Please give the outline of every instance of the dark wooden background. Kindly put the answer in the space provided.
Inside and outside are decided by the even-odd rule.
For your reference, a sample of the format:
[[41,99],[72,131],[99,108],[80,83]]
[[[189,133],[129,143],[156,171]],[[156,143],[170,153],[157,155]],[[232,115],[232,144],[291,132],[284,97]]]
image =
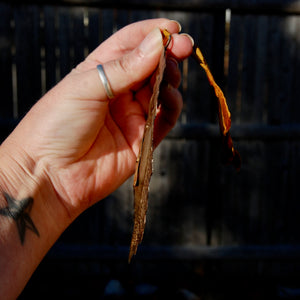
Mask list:
[[[224,90],[232,115],[232,137],[242,157],[242,169],[237,173],[233,168],[220,164],[220,143],[215,110],[215,100],[202,69],[191,59],[182,62],[183,80],[180,88],[184,98],[184,109],[177,125],[155,152],[154,173],[151,182],[149,208],[144,241],[131,265],[126,264],[132,228],[133,206],[132,178],[110,196],[81,215],[62,236],[40,265],[20,298],[29,299],[36,297],[43,299],[70,297],[87,299],[103,297],[103,290],[109,279],[117,279],[132,292],[135,285],[142,283],[150,283],[163,288],[170,294],[178,288],[187,288],[206,299],[223,299],[229,298],[246,299],[265,293],[278,297],[278,287],[300,288],[300,204],[298,192],[300,173],[300,16],[300,1],[284,0],[231,0],[140,1],[136,0],[118,1],[87,0],[37,1],[18,1],[0,2],[0,139],[4,139],[33,104],[102,41],[127,24],[147,18],[165,17],[180,21],[184,32],[190,33],[202,50],[218,83]],[[207,296],[210,291],[215,296]]]

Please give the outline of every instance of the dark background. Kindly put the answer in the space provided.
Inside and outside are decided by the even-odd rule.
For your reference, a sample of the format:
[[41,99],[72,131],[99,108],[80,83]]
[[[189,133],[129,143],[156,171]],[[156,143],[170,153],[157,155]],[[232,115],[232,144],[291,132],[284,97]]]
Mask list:
[[203,70],[190,58],[182,63],[183,80],[180,88],[184,98],[184,109],[176,127],[156,150],[154,160],[154,174],[151,181],[149,205],[145,235],[142,245],[132,263],[128,266],[127,259],[133,223],[133,201],[132,178],[106,199],[86,211],[68,228],[45,258],[21,295],[19,299],[48,298],[99,299],[108,298],[107,289],[116,279],[123,289],[112,288],[112,294],[119,294],[120,299],[192,299],[182,295],[188,290],[200,299],[263,299],[267,296],[274,299],[288,299],[300,292],[300,205],[298,191],[300,172],[300,90],[299,86],[300,42],[300,1],[284,0],[240,0],[130,1],[103,1],[99,0],[77,1],[37,1],[21,1],[0,2],[0,84],[1,88],[0,119],[0,139],[4,139],[33,104],[102,41],[127,24],[147,18],[166,17],[180,21],[184,32],[188,32],[200,47],[218,83],[225,93],[232,115],[232,135],[235,146],[243,158],[240,173],[221,163],[220,140],[216,116],[216,102]]

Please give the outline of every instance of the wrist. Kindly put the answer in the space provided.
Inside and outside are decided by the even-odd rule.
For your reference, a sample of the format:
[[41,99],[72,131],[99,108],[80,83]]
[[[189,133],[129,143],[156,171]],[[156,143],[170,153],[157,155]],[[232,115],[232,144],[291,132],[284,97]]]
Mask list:
[[[60,203],[52,186],[51,183],[39,162],[37,162],[31,157],[20,147],[14,144],[13,139],[8,138],[0,147],[0,256],[0,268],[3,272],[0,275],[0,298],[15,299],[24,287],[34,271],[49,249],[54,243],[69,223],[64,209]],[[13,290],[11,287],[11,282],[15,282]]]
[[[41,242],[45,239],[53,243],[62,232],[69,224],[68,219],[51,183],[39,162],[37,162],[18,146],[7,140],[0,146],[0,208],[7,207],[8,205],[6,197],[10,197],[15,200],[17,204],[21,203],[30,205],[30,216],[40,235],[28,233],[28,237],[37,239]],[[25,232],[27,237],[27,229]]]

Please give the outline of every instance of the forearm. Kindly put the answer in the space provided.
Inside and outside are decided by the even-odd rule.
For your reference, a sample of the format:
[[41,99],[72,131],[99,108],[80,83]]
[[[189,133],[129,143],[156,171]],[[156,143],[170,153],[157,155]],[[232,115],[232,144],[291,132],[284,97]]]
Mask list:
[[0,299],[15,299],[22,290],[37,266],[64,229],[69,224],[64,214],[64,210],[59,207],[59,203],[50,182],[39,166],[19,148],[14,146],[9,139],[0,147],[0,271]]

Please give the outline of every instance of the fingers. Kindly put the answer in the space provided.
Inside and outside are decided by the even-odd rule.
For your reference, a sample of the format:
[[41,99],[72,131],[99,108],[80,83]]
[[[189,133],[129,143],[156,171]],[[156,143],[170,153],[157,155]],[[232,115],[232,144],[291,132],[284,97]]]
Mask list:
[[181,80],[181,74],[179,69],[177,60],[172,57],[168,57],[166,60],[166,66],[164,76],[164,81],[165,81],[171,84],[173,87],[178,88],[180,84]]
[[[121,56],[115,59],[103,63],[103,67],[108,81],[115,96],[130,92],[142,83],[145,83],[157,67],[161,53],[164,50],[160,28],[156,27],[146,35],[146,32],[156,24],[157,26],[157,20],[153,22],[150,20],[145,28],[139,24],[133,24],[124,29],[123,34],[117,36],[121,43],[117,42],[116,37],[113,38],[114,44],[110,48],[106,42],[106,47],[101,49],[101,59],[107,55],[106,53],[117,51]],[[180,74],[177,62],[189,56],[192,51],[193,41],[188,35],[175,33],[180,30],[177,22],[163,19],[159,25],[165,27],[169,26],[168,30],[172,33],[172,41],[167,50],[168,59],[166,68],[165,79],[169,84],[163,85],[160,95],[160,106],[156,120],[155,139],[155,144],[158,144],[174,125],[180,113],[182,106],[182,99],[180,94],[176,89],[180,83]],[[65,89],[65,93],[69,94],[70,98],[84,100],[93,100],[107,102],[108,98],[104,87],[100,79],[96,68],[97,64],[97,60],[93,62],[89,61],[90,65],[86,62],[82,63],[79,68],[74,69],[66,79]],[[152,89],[140,89],[140,93],[137,98],[139,99],[144,111],[148,110],[148,102],[152,93]],[[127,42],[127,40],[131,40],[131,44]],[[94,68],[90,68],[94,64]]]
[[[161,89],[163,89],[169,84],[175,88],[178,88],[180,84],[181,80],[181,74],[178,66],[178,62],[173,58],[169,56],[166,60],[166,66],[163,79],[164,84],[162,84]],[[156,76],[152,76],[149,85],[149,82],[144,83],[144,85],[139,87],[135,94],[135,100],[139,102],[146,117],[148,115],[149,103],[149,101],[152,95],[153,91],[153,87],[155,80]],[[159,102],[161,97],[159,95]]]
[[119,59],[109,62],[105,65],[109,78],[114,78],[113,82],[111,83],[112,89],[118,93],[122,93],[122,92],[132,88],[135,85],[149,77],[154,71],[158,63],[160,57],[163,50],[163,46],[161,32],[159,28],[156,28],[150,32],[138,47],[133,50]]
[[154,132],[154,147],[158,147],[157,146],[167,134],[175,125],[177,120],[180,115],[182,109],[183,103],[182,97],[180,92],[170,84],[165,84],[161,89],[160,96],[161,102],[160,100],[160,105],[158,109],[157,114],[155,121]]
[[[137,47],[124,55],[115,60],[109,61],[103,64],[104,71],[115,96],[128,91],[151,75],[154,71],[158,63],[160,55],[163,49],[162,39],[160,29],[156,27],[155,29],[151,31]],[[97,63],[95,62],[94,68],[87,67],[87,71],[84,71],[84,65],[89,63],[87,61],[83,63],[71,73],[73,83],[69,86],[73,87],[70,92],[77,98],[95,100],[100,100],[107,101],[107,96],[104,87],[100,80],[98,72],[96,69]],[[168,55],[174,57],[179,61],[189,56],[192,51],[192,42],[190,36],[174,34],[172,37],[172,42],[168,49]],[[171,21],[163,21],[173,26],[173,32],[178,27],[178,23]],[[111,52],[109,47],[106,52]],[[172,86],[176,86],[175,82]]]
[[102,63],[108,61],[113,60],[122,56],[132,50],[136,48],[143,40],[154,28],[158,28],[162,30],[167,29],[171,34],[178,33],[181,28],[180,24],[176,21],[160,18],[162,19],[154,19],[146,20],[130,24],[123,28],[118,31],[103,43],[89,55],[88,60],[98,61],[98,63]]
[[[154,28],[146,37],[135,49],[116,60],[113,60],[103,64],[103,68],[112,91],[115,97],[123,93],[130,91],[132,87],[149,77],[154,71],[158,63],[161,54],[163,50],[162,36],[159,28]],[[97,69],[93,69],[85,72],[78,70],[74,70],[70,76],[73,81],[70,85],[72,88],[71,93],[78,99],[85,99],[105,101],[108,100],[104,86],[101,81]]]
[[85,61],[81,63],[78,67],[83,71],[95,68],[98,64],[117,59],[135,49],[154,28],[159,28],[160,30],[167,29],[172,35],[172,43],[168,48],[174,57],[179,61],[184,59],[192,53],[193,40],[188,34],[178,34],[182,28],[177,21],[165,19],[151,19],[130,24],[121,29],[101,44],[87,57]]
[[190,56],[193,50],[194,42],[193,38],[189,35],[184,33],[182,34],[172,34],[172,41],[168,47],[168,51],[169,55],[175,58],[179,61],[180,61]]
[[[178,66],[178,62],[173,58],[169,57],[166,62],[166,67],[162,84],[161,84],[159,96],[159,105],[155,121],[154,134],[154,146],[156,147],[166,135],[174,126],[181,112],[183,103],[181,93],[176,89],[179,87],[181,79],[181,74]],[[143,111],[146,119],[149,107],[149,99],[151,98],[153,91],[153,81],[152,84],[147,84],[136,93],[136,99],[142,107],[142,111]]]

